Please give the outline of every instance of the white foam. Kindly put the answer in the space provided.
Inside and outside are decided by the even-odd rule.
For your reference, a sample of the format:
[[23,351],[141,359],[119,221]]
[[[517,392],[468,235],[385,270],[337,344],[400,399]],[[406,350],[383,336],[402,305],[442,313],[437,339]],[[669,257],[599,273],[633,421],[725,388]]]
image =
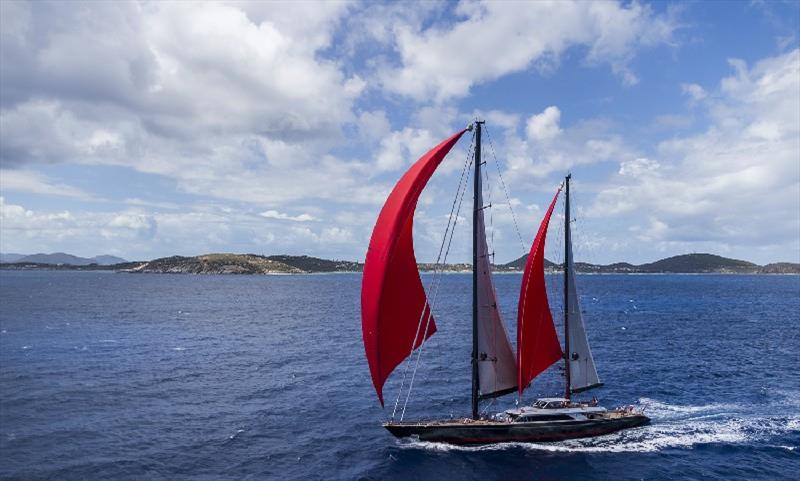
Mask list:
[[181,347],[175,347],[171,350],[178,351],[183,351],[187,348]]
[[648,398],[640,398],[638,402],[640,408],[644,409],[646,414],[652,418],[665,419],[681,418],[701,413],[720,413],[737,409],[740,405],[729,403],[714,403],[700,406],[680,405],[673,405]]

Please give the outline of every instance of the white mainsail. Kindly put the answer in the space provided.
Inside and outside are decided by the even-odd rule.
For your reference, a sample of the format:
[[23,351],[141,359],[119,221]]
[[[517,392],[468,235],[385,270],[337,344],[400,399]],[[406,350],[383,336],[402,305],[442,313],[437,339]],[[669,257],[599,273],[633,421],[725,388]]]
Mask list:
[[[516,360],[499,310],[495,288],[492,281],[491,266],[486,238],[483,208],[477,212],[478,243],[477,247],[478,267],[478,286],[477,293],[478,315],[478,347],[479,387],[481,397],[490,397],[502,395],[516,390],[517,382],[517,371]],[[476,204],[480,206],[484,205],[480,192]]]
[[568,271],[568,284],[567,288],[568,302],[568,328],[570,355],[570,391],[579,392],[601,385],[598,376],[588,342],[575,282],[575,273],[570,229],[566,229],[566,263]]

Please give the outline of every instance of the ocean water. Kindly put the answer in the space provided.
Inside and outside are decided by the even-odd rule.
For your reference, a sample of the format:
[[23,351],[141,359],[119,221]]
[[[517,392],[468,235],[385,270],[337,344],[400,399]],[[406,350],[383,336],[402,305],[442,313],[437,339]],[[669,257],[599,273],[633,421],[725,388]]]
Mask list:
[[[240,276],[140,275],[93,272],[0,272],[0,479],[297,479],[370,480],[499,479],[509,480],[680,479],[797,479],[800,466],[800,276],[634,275],[578,276],[581,301],[598,370],[606,386],[593,392],[608,407],[631,404],[645,408],[652,425],[603,437],[541,445],[503,444],[467,448],[396,440],[378,425],[391,414],[403,369],[393,375],[386,387],[387,409],[380,409],[372,387],[361,341],[359,303],[360,275]],[[466,415],[469,409],[470,275],[443,275],[435,313],[440,330],[425,347],[405,418]],[[507,324],[513,325],[520,275],[499,275],[496,282]],[[527,391],[524,401],[561,392],[560,370],[552,368]],[[486,407],[492,412],[514,405],[514,395]],[[550,304],[560,305],[556,292]]]

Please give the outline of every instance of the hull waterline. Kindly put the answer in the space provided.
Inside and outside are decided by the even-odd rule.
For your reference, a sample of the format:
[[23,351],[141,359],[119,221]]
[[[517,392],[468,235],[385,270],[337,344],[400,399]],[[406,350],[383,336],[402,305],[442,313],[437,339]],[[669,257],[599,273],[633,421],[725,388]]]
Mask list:
[[635,414],[622,417],[607,419],[543,422],[512,422],[472,421],[468,422],[456,421],[421,423],[384,423],[384,427],[398,438],[415,437],[422,441],[437,442],[460,445],[489,444],[507,442],[554,442],[564,440],[599,436],[648,424],[651,420],[642,414]]

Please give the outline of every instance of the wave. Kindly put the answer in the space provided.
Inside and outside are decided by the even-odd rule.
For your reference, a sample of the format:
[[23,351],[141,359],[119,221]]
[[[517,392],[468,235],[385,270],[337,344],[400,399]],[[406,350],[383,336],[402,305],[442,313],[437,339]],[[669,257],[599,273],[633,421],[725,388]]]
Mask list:
[[[642,397],[637,407],[646,409],[646,414],[652,418],[652,424],[643,427],[621,431],[603,436],[550,443],[500,443],[476,446],[457,446],[448,444],[411,440],[398,440],[398,446],[402,449],[421,449],[441,452],[456,451],[476,452],[521,449],[532,451],[565,452],[654,452],[672,448],[689,449],[696,445],[720,443],[725,444],[742,444],[759,442],[800,430],[800,415],[753,416],[742,413],[746,406],[728,403],[717,403],[699,406],[675,405]],[[794,451],[796,446],[774,445],[766,445]]]

